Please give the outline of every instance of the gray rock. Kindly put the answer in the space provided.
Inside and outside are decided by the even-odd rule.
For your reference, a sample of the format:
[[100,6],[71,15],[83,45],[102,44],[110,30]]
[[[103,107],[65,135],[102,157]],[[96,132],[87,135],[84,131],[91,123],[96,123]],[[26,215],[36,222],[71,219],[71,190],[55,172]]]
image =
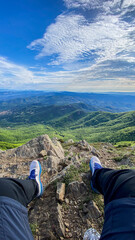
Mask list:
[[92,149],[92,148],[86,140],[82,140],[78,142],[77,145],[80,149],[81,150],[87,151],[91,151]]
[[47,154],[46,150],[43,150],[39,153],[39,157],[43,157],[47,155]]
[[[53,167],[53,165],[57,166],[57,164],[61,161],[59,160],[64,158],[64,151],[60,143],[56,139],[55,142],[52,142],[48,135],[43,135],[39,137],[34,139],[33,139],[27,143],[15,149],[11,149],[3,152],[0,152],[0,159],[12,159],[12,162],[17,161],[15,160],[19,158],[22,159],[26,159],[26,158],[30,159],[34,159],[38,158],[41,153],[42,155],[42,156],[46,154],[46,152],[50,151],[52,157],[52,154],[54,158],[48,161],[50,161],[51,162],[50,167]],[[49,166],[49,163],[48,164]]]
[[65,183],[57,182],[57,187],[56,198],[61,202],[65,201],[64,200],[65,194]]
[[72,139],[68,139],[70,140],[65,141],[65,144],[73,144],[74,142],[74,140]]
[[99,157],[100,155],[99,151],[97,150],[95,149],[97,148],[92,147],[91,153],[95,156]]
[[90,201],[87,206],[87,208],[89,212],[88,213],[89,219],[96,219],[100,217],[101,217],[102,214],[98,208],[95,202],[94,201]]
[[46,159],[47,168],[56,169],[58,169],[58,166],[61,160],[60,158],[52,156],[49,156],[47,160]]
[[60,204],[58,204],[57,208],[58,214],[58,218],[59,228],[56,229],[58,230],[56,230],[59,237],[61,237],[65,236],[65,227],[62,217],[62,213],[61,212],[62,208]]
[[85,183],[83,182],[73,181],[75,182],[71,182],[68,186],[67,191],[67,195],[70,197],[68,198],[72,198],[76,199],[82,197],[82,195],[86,194],[87,191],[87,187]]

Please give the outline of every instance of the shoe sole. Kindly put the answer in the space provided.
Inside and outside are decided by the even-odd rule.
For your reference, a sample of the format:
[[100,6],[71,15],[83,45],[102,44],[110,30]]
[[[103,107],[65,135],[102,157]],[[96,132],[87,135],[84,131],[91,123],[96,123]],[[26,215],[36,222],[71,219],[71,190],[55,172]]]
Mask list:
[[38,180],[37,180],[39,188],[39,192],[37,196],[38,197],[40,197],[42,195],[43,191],[43,186],[41,180],[41,173],[42,171],[41,164],[37,161],[39,169],[39,173]]

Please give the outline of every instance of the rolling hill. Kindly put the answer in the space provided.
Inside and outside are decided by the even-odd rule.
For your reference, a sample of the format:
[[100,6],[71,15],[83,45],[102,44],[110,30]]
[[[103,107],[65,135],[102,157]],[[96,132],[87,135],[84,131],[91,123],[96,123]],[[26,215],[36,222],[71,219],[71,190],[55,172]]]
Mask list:
[[9,148],[17,146],[22,144],[33,138],[46,133],[51,137],[58,137],[58,139],[62,139],[66,140],[70,138],[74,139],[76,141],[83,139],[85,139],[89,142],[95,142],[99,141],[106,142],[129,141],[135,141],[135,111],[128,112],[114,113],[102,111],[92,105],[81,103],[72,103],[74,104],[60,105],[55,105],[45,106],[38,104],[28,105],[10,110],[0,112],[0,148]]

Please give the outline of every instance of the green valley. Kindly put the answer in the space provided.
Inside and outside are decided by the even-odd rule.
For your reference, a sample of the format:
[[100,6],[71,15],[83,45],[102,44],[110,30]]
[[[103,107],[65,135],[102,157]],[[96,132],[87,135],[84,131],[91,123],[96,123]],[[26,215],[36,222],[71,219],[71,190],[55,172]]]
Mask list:
[[48,106],[44,107],[44,106],[37,105],[30,107],[29,106],[7,112],[3,112],[0,116],[0,149],[4,149],[9,148],[16,147],[25,143],[31,139],[38,136],[43,134],[47,134],[51,137],[57,137],[58,139],[65,140],[71,138],[76,141],[84,139],[90,142],[110,142],[114,143],[122,141],[135,141],[135,111],[118,113],[114,113],[101,111],[97,111],[93,108],[84,104],[71,104],[58,106],[56,105]]

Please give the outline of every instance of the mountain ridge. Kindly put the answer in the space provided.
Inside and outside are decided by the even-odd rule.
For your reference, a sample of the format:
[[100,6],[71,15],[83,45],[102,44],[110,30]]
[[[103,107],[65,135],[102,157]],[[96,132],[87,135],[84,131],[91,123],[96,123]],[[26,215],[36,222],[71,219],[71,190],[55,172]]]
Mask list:
[[129,95],[122,93],[109,94],[107,93],[86,93],[64,92],[50,92],[34,91],[30,91],[14,92],[16,93],[9,91],[2,93],[0,99],[0,111],[3,110],[11,110],[11,109],[25,106],[35,104],[40,104],[44,106],[56,105],[60,105],[78,103],[82,103],[90,105],[92,105],[95,107],[100,108],[100,110],[104,110],[114,112],[118,112],[131,111],[135,110],[135,95],[133,94]]

